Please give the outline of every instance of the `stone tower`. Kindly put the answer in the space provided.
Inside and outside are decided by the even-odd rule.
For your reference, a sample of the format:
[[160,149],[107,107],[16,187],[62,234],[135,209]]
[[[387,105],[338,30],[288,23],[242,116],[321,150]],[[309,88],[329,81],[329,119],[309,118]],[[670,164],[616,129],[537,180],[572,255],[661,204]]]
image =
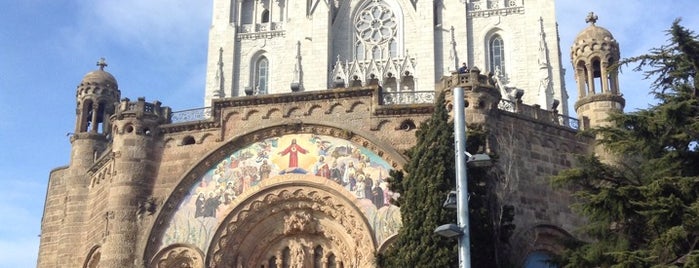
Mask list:
[[134,265],[134,261],[139,256],[136,251],[139,247],[137,236],[139,229],[140,218],[145,214],[152,213],[155,205],[154,200],[150,199],[158,165],[158,152],[155,148],[161,147],[161,141],[159,125],[168,122],[170,111],[168,107],[162,107],[159,101],[151,103],[146,102],[144,98],[139,98],[135,103],[126,98],[119,103],[115,115],[110,118],[113,130],[112,152],[114,156],[114,168],[124,172],[117,172],[107,184],[105,222],[106,233],[102,249],[101,263],[107,267],[129,267]]
[[[618,81],[618,70],[614,65],[618,63],[620,58],[619,45],[612,35],[607,29],[600,27],[595,24],[598,18],[592,11],[585,20],[590,25],[578,34],[571,49],[571,57],[575,72],[579,99],[575,105],[575,109],[581,121],[581,129],[587,129],[609,125],[608,118],[611,113],[622,113],[626,101],[621,94]],[[595,153],[603,159],[607,159],[604,149],[599,146],[595,146]]]
[[[115,112],[114,108],[120,97],[117,80],[109,73],[103,70],[107,65],[103,58],[97,63],[99,69],[86,74],[77,88],[76,97],[77,104],[75,132],[70,136],[71,146],[70,167],[55,173],[61,173],[48,188],[47,195],[47,206],[42,227],[49,231],[42,233],[40,255],[52,255],[61,260],[57,265],[69,267],[74,265],[77,260],[74,255],[74,248],[65,245],[67,241],[73,241],[77,237],[85,237],[86,230],[80,227],[88,217],[88,203],[83,201],[88,200],[90,179],[88,172],[100,155],[104,153],[111,139],[111,128],[109,124],[109,117]],[[39,266],[42,261],[50,258],[40,258]]]

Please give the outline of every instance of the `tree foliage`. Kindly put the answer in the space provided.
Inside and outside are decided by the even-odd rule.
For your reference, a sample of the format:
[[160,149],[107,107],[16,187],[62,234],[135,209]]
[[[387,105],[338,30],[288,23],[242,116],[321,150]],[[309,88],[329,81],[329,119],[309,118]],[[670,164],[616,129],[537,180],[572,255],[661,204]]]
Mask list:
[[668,32],[670,44],[651,50],[648,54],[624,60],[621,64],[637,64],[636,70],[644,70],[646,78],[654,78],[650,93],[658,100],[658,104],[631,113],[610,115],[611,126],[593,129],[591,133],[601,137],[600,142],[617,159],[612,163],[602,163],[596,156],[580,156],[577,168],[564,171],[554,178],[556,182],[577,187],[576,195],[579,201],[574,207],[589,220],[589,224],[582,229],[585,242],[571,241],[568,251],[562,256],[561,263],[566,267],[698,267],[699,263],[699,125],[699,98],[697,94],[699,62],[699,42],[696,35],[675,21]]
[[[456,222],[456,211],[442,207],[447,193],[455,189],[455,164],[453,123],[449,121],[449,115],[444,103],[444,93],[441,93],[436,103],[435,110],[431,118],[422,123],[416,134],[417,140],[416,144],[408,153],[410,160],[402,171],[392,171],[389,180],[390,189],[401,194],[396,202],[400,207],[403,225],[394,243],[382,254],[378,256],[378,264],[382,267],[454,267],[458,266],[457,251],[457,240],[440,237],[433,232],[439,225]],[[474,194],[471,200],[471,218],[472,242],[472,260],[474,267],[493,267],[493,245],[488,241],[492,241],[492,228],[485,194]],[[474,129],[467,140],[467,148],[477,148],[484,144],[485,131]],[[486,189],[478,180],[474,179],[468,182],[471,192],[485,193]]]

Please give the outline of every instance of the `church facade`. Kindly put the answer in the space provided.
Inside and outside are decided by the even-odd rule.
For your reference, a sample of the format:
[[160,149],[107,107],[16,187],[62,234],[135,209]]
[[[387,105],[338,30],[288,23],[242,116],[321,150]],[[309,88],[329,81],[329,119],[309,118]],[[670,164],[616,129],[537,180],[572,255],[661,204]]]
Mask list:
[[619,47],[610,32],[595,25],[596,16],[588,16],[589,26],[578,35],[571,54],[580,99],[575,105],[579,120],[567,116],[567,99],[552,0],[524,1],[438,1],[370,0],[358,1],[214,0],[205,90],[205,108],[176,112],[160,103],[122,98],[116,78],[104,70],[107,62],[98,62],[99,69],[85,75],[77,89],[76,127],[71,139],[70,164],[51,170],[44,211],[38,267],[375,267],[375,256],[389,245],[402,225],[399,209],[392,201],[399,193],[392,192],[385,181],[390,170],[399,169],[408,162],[406,151],[415,144],[415,129],[432,114],[436,95],[460,87],[465,88],[466,122],[489,129],[488,143],[481,151],[499,156],[494,168],[498,209],[514,207],[515,225],[507,258],[522,265],[533,256],[554,255],[562,249],[558,238],[567,237],[585,222],[570,211],[570,191],[550,187],[548,177],[572,166],[573,154],[604,151],[594,146],[594,137],[577,135],[581,129],[602,125],[607,114],[624,110],[616,73],[606,68],[619,60]]

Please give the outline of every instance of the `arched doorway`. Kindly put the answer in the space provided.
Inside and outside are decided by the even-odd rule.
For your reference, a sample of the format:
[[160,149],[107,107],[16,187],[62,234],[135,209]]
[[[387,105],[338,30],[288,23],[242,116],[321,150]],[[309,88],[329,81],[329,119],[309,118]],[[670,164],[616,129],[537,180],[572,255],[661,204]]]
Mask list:
[[246,197],[236,206],[221,224],[213,238],[209,250],[207,267],[370,267],[373,261],[376,245],[371,228],[360,208],[356,206],[351,195],[338,185],[326,184],[327,180],[313,176],[291,174],[273,178],[266,182],[260,190]]

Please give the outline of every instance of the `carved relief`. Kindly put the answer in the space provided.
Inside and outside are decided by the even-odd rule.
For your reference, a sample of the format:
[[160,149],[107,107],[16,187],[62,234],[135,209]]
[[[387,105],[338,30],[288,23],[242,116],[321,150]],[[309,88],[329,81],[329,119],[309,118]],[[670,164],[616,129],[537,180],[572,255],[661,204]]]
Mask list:
[[165,249],[159,253],[151,264],[151,267],[160,268],[204,268],[203,255],[199,250],[186,245],[175,245]]
[[[222,231],[212,244],[209,267],[226,267],[241,258],[248,260],[242,267],[256,267],[268,260],[261,250],[269,250],[271,245],[287,241],[290,252],[290,267],[307,267],[312,246],[310,241],[317,241],[326,244],[344,263],[364,267],[370,264],[375,252],[375,243],[368,225],[361,212],[344,198],[338,198],[339,194],[306,187],[288,185],[282,189],[274,190],[253,200],[248,200],[232,212],[224,223]],[[263,240],[249,238],[260,232],[260,226],[270,224],[269,219],[281,218],[276,232],[266,232]],[[321,225],[318,218],[326,218],[331,221]]]
[[293,212],[289,215],[284,217],[284,235],[291,235],[303,233],[309,234],[313,234],[317,233],[317,219],[313,219],[310,212],[306,211],[296,211],[298,212]]

